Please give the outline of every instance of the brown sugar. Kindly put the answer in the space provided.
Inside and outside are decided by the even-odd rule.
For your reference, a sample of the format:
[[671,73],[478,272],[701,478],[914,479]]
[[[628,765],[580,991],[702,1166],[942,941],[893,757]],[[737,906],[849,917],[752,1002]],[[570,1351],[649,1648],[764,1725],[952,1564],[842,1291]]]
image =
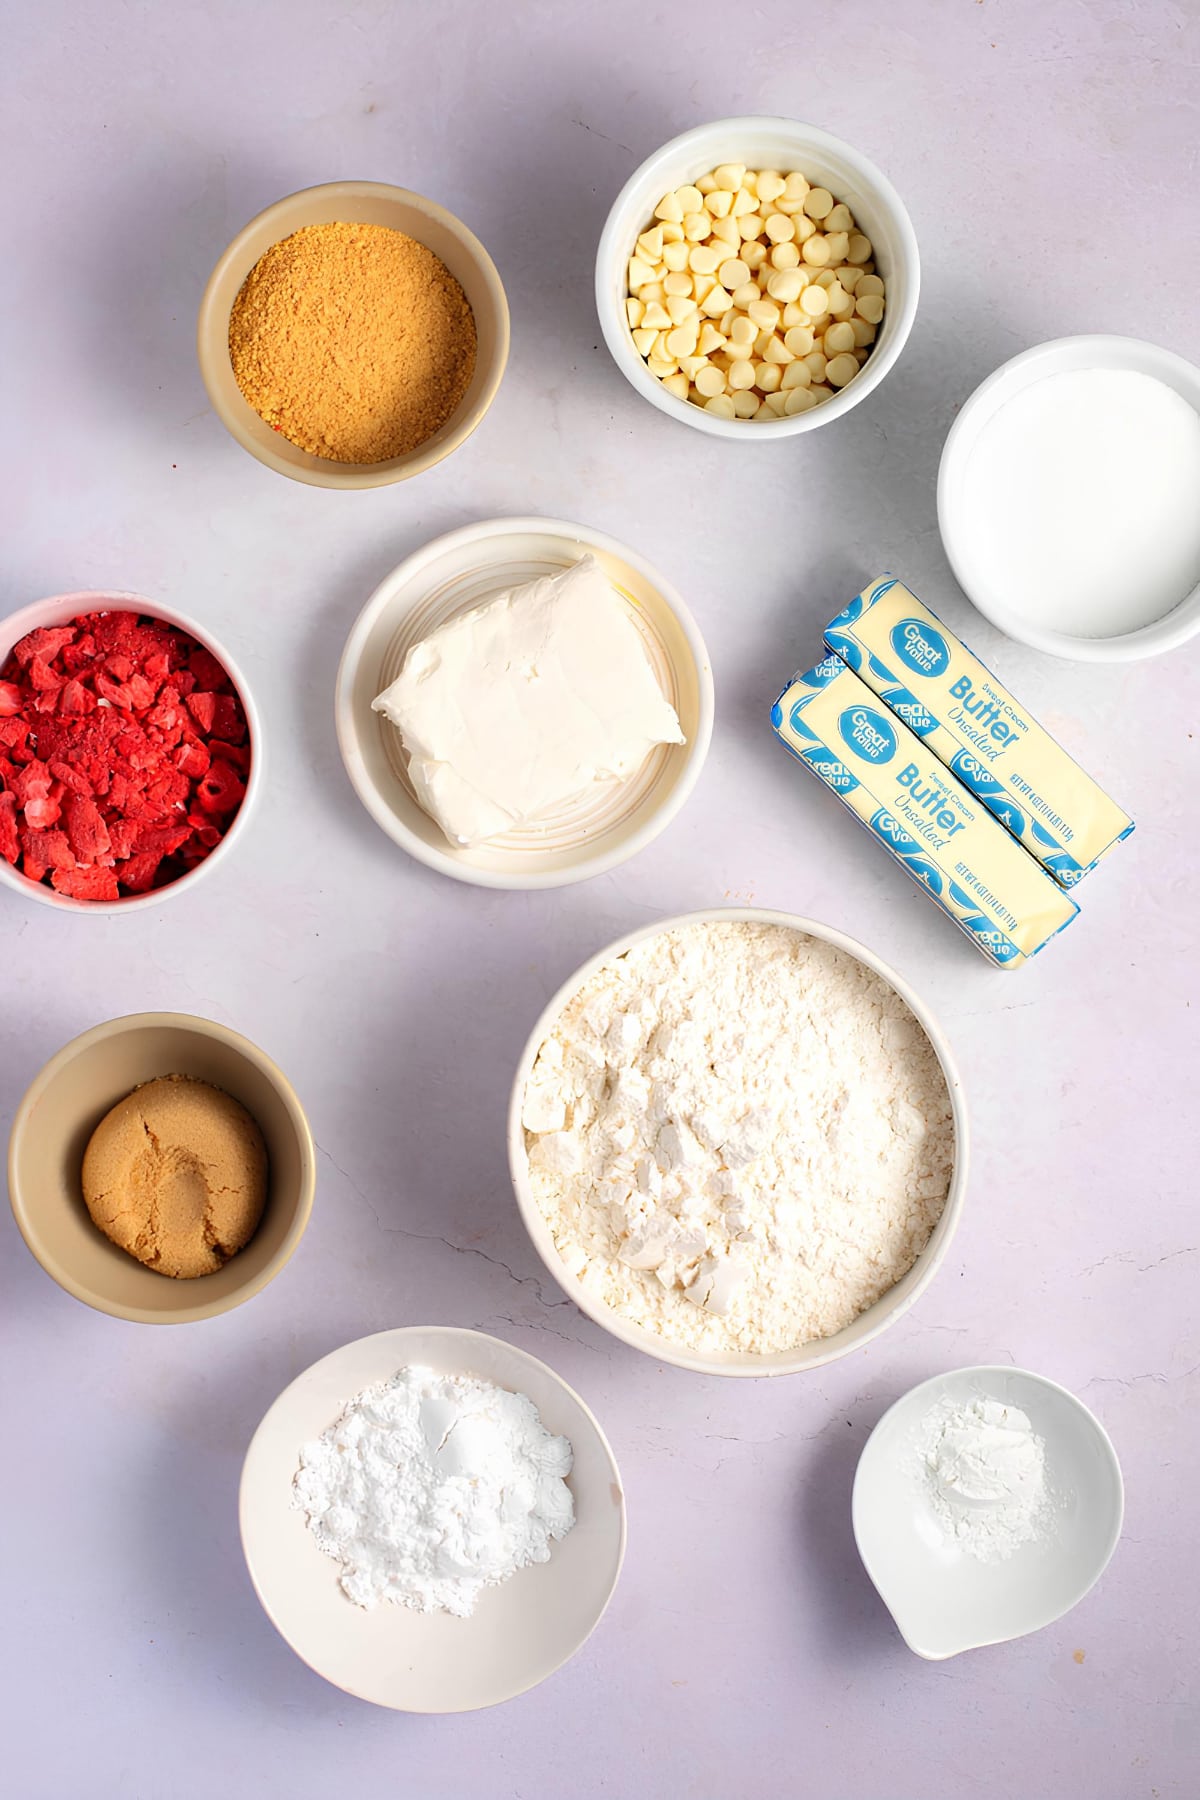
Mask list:
[[249,1242],[260,1222],[266,1199],[268,1156],[258,1124],[237,1100],[204,1082],[184,1076],[167,1076],[137,1088],[110,1110],[93,1132],[82,1161],[83,1196],[93,1222],[113,1243],[152,1269],[175,1278],[193,1278],[214,1272]]
[[234,375],[245,398],[267,423],[300,448],[326,460],[369,465],[411,452],[445,424],[461,402],[474,372],[477,342],[474,314],[460,284],[435,254],[408,235],[383,226],[342,222],[304,227],[270,248],[250,272],[235,301],[230,318],[229,346]]

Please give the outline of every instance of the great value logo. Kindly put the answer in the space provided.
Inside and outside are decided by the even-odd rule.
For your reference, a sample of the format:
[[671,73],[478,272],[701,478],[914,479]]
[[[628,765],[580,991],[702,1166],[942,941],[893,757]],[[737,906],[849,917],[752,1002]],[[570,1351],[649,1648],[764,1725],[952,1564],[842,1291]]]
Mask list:
[[950,655],[948,647],[942,635],[930,626],[916,619],[909,618],[900,621],[891,629],[890,640],[893,648],[909,670],[926,677],[934,677],[943,673],[949,665]]
[[863,705],[843,710],[838,719],[838,729],[845,743],[866,761],[876,765],[885,763],[896,753],[897,741],[895,730],[889,721],[876,711]]

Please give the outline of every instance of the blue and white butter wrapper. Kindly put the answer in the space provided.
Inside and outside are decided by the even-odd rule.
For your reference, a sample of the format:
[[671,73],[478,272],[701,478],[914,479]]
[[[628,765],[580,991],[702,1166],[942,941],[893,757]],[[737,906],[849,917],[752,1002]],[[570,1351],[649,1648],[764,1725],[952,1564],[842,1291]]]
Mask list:
[[910,876],[997,968],[1014,968],[1026,962],[1078,915],[1078,905],[1009,834],[972,790],[966,787],[836,654],[794,678],[772,709],[772,726],[788,751],[828,786]]
[[897,579],[886,575],[871,583],[825,628],[825,642],[994,815],[1063,888],[1071,888],[1135,828],[1132,820],[1001,685],[993,673]]

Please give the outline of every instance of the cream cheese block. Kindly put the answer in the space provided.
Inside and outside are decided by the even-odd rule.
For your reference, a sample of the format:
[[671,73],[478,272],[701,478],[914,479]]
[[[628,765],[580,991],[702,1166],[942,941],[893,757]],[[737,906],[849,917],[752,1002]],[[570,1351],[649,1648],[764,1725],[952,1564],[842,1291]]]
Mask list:
[[472,846],[539,821],[586,792],[595,782],[628,779],[657,745],[685,742],[675,710],[663,695],[629,611],[593,556],[562,571],[504,591],[435,632],[410,650],[400,675],[372,704],[401,732],[415,796],[454,846]]

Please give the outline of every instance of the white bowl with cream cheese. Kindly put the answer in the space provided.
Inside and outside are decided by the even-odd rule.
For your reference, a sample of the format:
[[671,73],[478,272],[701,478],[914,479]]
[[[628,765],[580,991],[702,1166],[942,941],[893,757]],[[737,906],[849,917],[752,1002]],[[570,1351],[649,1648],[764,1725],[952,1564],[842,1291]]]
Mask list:
[[[711,667],[701,634],[680,596],[637,552],[590,528],[557,520],[517,518],[482,521],[428,543],[385,578],[365,606],[347,640],[337,676],[335,714],[342,759],[358,796],[382,830],[412,856],[438,872],[475,885],[512,890],[556,887],[588,879],[627,860],[659,835],[682,807],[700,774],[713,730],[714,694]],[[394,682],[413,647],[447,624],[514,587],[563,571],[587,556],[594,556],[626,608],[660,690],[678,717],[685,742],[657,744],[626,779],[602,781],[540,821],[472,845],[453,844],[417,798],[401,733],[372,703]]]
[[1001,366],[967,399],[946,439],[939,470],[937,501],[941,537],[955,577],[971,601],[1001,632],[1048,654],[1084,662],[1125,662],[1175,649],[1200,632],[1200,369],[1169,350],[1131,337],[1096,335],[1065,338],[1037,345]]

